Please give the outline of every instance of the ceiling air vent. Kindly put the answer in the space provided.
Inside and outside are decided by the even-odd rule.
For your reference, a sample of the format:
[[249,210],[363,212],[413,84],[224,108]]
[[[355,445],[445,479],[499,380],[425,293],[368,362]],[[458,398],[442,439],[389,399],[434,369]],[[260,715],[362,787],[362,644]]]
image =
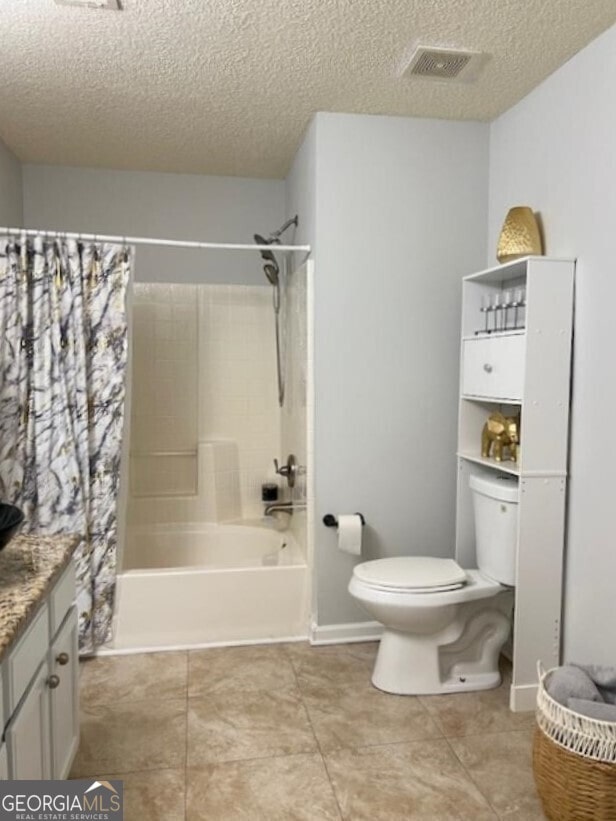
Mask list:
[[121,10],[121,6],[119,0],[55,0],[57,5],[78,7],[92,9],[98,9]]
[[488,55],[476,52],[443,48],[436,48],[419,46],[415,51],[408,66],[403,72],[404,78],[421,78],[446,81],[471,82],[476,78]]

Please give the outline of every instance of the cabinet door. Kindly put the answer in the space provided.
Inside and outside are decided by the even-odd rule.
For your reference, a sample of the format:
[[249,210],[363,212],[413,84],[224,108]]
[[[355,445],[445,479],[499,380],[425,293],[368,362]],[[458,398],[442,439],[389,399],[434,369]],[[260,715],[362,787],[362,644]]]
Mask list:
[[51,777],[51,766],[49,693],[47,664],[43,663],[34,677],[31,687],[10,721],[6,731],[10,775],[12,779],[29,780],[42,779],[48,781]]
[[8,761],[7,757],[6,748],[4,744],[0,744],[0,780],[8,780],[9,776],[8,771]]
[[464,395],[520,401],[523,394],[524,374],[525,338],[522,334],[488,338],[464,341],[463,349],[463,370],[462,391]]
[[51,686],[51,732],[52,770],[54,779],[66,779],[79,743],[78,672],[78,630],[77,607],[72,607],[56,636],[50,650],[51,655],[49,665]]

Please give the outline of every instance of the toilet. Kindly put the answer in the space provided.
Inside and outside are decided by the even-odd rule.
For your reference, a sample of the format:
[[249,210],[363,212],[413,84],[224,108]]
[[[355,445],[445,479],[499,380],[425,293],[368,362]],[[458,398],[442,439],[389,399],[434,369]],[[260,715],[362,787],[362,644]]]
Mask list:
[[409,556],[387,558],[358,564],[354,569],[348,591],[373,618],[384,626],[372,679],[374,686],[386,692],[404,695],[437,694],[489,689],[500,685],[499,659],[500,651],[510,635],[517,539],[518,483],[511,477],[488,477],[472,475],[469,480],[473,501],[477,569],[463,569],[453,559]]

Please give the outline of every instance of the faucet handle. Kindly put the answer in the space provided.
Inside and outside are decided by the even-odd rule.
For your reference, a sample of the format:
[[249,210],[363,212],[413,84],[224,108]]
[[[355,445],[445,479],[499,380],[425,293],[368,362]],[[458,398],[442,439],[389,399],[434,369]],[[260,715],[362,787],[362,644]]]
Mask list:
[[286,478],[289,487],[292,488],[295,486],[295,482],[298,469],[296,458],[293,454],[289,454],[286,464],[279,466],[278,460],[275,457],[274,462],[275,472],[280,475]]

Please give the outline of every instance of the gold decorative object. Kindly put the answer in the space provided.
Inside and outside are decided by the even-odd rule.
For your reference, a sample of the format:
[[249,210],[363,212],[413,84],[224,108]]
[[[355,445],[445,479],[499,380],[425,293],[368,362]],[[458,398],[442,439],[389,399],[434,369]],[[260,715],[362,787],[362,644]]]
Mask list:
[[508,460],[517,462],[519,441],[520,416],[505,417],[501,412],[495,412],[490,415],[483,428],[481,446],[481,454],[483,458],[489,458],[493,450],[493,458],[498,462],[503,461],[503,451],[505,447],[508,452]]
[[500,263],[508,262],[523,257],[531,255],[543,255],[543,245],[538,223],[533,210],[527,206],[518,206],[510,209],[505,219],[498,242],[497,253],[497,258]]

